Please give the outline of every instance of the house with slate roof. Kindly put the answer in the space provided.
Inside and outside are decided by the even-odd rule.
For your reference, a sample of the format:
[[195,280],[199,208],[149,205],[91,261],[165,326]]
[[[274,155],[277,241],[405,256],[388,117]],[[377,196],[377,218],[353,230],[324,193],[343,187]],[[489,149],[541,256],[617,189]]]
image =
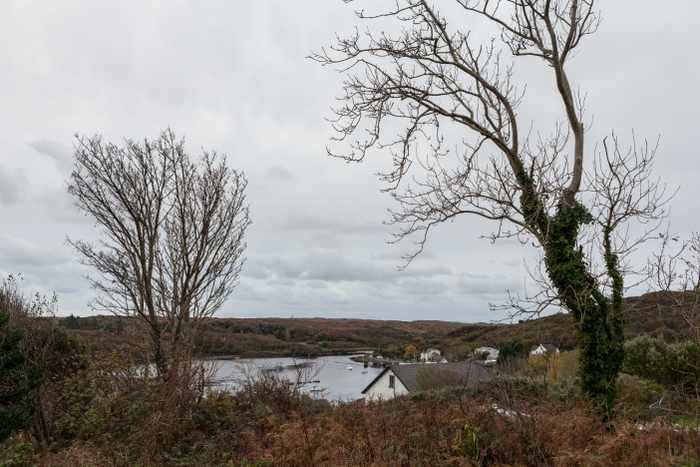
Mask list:
[[488,362],[494,363],[498,360],[499,354],[499,350],[491,347],[479,347],[472,352],[476,355],[481,355],[485,354],[485,361]]
[[483,366],[472,362],[451,362],[453,363],[425,364],[413,364],[395,365],[384,369],[362,392],[366,400],[388,399],[411,392],[415,392],[427,389],[426,384],[443,382],[447,385],[472,385],[477,381],[491,379],[492,377]]
[[427,351],[421,353],[421,363],[433,362],[436,363],[446,361],[441,355],[440,351],[436,349],[430,349],[425,350]]

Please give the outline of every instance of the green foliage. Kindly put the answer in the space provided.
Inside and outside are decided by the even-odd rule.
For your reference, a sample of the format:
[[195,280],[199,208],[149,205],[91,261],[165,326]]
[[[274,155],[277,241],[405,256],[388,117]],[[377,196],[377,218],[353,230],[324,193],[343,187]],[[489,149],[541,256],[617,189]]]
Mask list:
[[[597,281],[589,272],[583,251],[577,243],[580,226],[593,222],[593,217],[583,205],[576,203],[570,206],[558,205],[556,215],[549,217],[538,205],[524,206],[522,211],[532,213],[528,221],[532,228],[541,234],[545,253],[545,265],[549,277],[560,296],[561,302],[572,315],[580,351],[579,370],[582,390],[607,417],[614,406],[617,393],[616,380],[624,360],[624,321],[622,311],[622,295],[623,283],[616,256],[610,251],[609,231],[604,232],[606,249],[605,259],[607,272],[612,280],[612,294],[608,297],[603,294]],[[523,194],[522,201],[537,204],[536,197]],[[543,217],[547,219],[545,229]]]
[[655,337],[651,337],[646,334],[643,334],[632,340],[626,342],[625,346],[627,355],[624,366],[624,371],[629,374],[664,385],[672,384],[676,378],[676,373],[671,369],[669,360],[670,352],[669,346],[665,341],[662,335]]
[[[30,428],[34,422],[35,401],[34,392],[43,380],[43,368],[31,362],[27,356],[22,350],[23,332],[18,325],[10,326],[8,314],[0,308],[0,443],[21,430]],[[4,300],[0,295],[0,307]]]
[[60,321],[60,326],[69,330],[90,330],[88,331],[102,330],[119,334],[123,333],[126,326],[123,320],[119,319],[106,319],[100,316],[77,317],[72,314]]
[[624,366],[625,372],[667,387],[673,386],[696,396],[698,385],[700,381],[700,356],[694,343],[690,341],[675,343],[667,343],[662,334],[653,337],[643,334],[625,344],[627,355]]
[[19,289],[17,281],[11,278],[0,283],[0,310],[2,317],[0,345],[4,347],[0,352],[0,382],[0,427],[3,437],[20,429],[29,430],[30,437],[39,445],[48,445],[55,431],[57,404],[62,392],[57,386],[67,377],[85,366],[84,352],[86,346],[76,338],[57,326],[52,316],[55,309],[56,297],[50,300],[36,294],[30,300]]
[[517,358],[523,356],[527,354],[527,350],[519,339],[513,339],[503,343],[500,347],[499,352],[498,363],[501,364],[510,359]]
[[280,340],[285,340],[285,330],[286,330],[285,326],[280,325],[276,325],[268,323],[258,323],[258,330],[261,335],[272,335],[276,338]]
[[664,388],[658,384],[647,380],[642,379],[635,375],[631,375],[626,373],[620,373],[617,383],[619,391],[620,412],[626,419],[648,419],[649,415],[649,406],[658,401],[664,396]]
[[564,306],[572,315],[577,334],[578,345],[581,353],[579,359],[579,374],[581,378],[581,389],[607,417],[615,403],[617,392],[616,380],[624,360],[624,321],[622,313],[622,298],[623,282],[616,256],[610,248],[610,230],[604,231],[605,261],[607,272],[612,280],[612,292],[610,297],[605,296],[596,280],[589,272],[583,251],[577,244],[580,227],[593,222],[593,217],[586,207],[576,202],[571,205],[558,204],[555,216],[548,215],[536,192],[535,180],[523,170],[516,174],[523,192],[520,199],[525,220],[532,230],[539,234],[545,255],[544,261],[548,276],[557,291]]

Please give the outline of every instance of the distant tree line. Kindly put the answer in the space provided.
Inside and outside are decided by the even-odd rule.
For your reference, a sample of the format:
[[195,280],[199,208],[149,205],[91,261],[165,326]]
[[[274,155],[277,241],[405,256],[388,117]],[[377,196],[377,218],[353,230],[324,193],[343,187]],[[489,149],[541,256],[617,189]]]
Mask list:
[[119,319],[115,320],[106,320],[99,317],[92,316],[88,317],[77,317],[72,314],[60,321],[60,326],[68,330],[87,330],[89,331],[102,330],[119,334],[123,333],[126,326],[123,320]]

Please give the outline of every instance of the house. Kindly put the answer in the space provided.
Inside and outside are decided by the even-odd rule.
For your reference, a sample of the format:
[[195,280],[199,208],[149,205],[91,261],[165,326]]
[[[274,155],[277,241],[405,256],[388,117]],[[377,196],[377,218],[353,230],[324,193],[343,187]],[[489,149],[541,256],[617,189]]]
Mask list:
[[411,392],[439,388],[448,386],[471,385],[477,381],[491,379],[491,375],[480,365],[473,362],[455,362],[451,363],[431,364],[415,364],[397,365],[388,367],[377,376],[362,392],[366,400],[388,399]]
[[421,353],[421,363],[426,363],[431,362],[436,363],[446,361],[446,360],[442,358],[440,351],[436,349],[427,349],[426,351]]
[[551,344],[539,344],[537,345],[533,345],[530,352],[530,355],[545,355],[549,350],[553,354],[559,354],[559,350],[555,345]]
[[491,347],[480,347],[476,349],[472,352],[476,355],[483,354],[487,354],[485,359],[486,363],[495,362],[498,360],[499,354],[499,350]]

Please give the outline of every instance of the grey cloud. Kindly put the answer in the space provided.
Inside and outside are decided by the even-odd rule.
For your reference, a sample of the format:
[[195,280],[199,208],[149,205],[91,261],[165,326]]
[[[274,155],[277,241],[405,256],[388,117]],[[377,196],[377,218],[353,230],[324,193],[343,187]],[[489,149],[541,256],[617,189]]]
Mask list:
[[485,274],[481,274],[464,272],[464,273],[460,274],[460,277],[470,279],[468,280],[481,281],[491,280],[491,276]]
[[455,287],[455,291],[462,294],[496,294],[503,295],[507,290],[516,291],[520,289],[521,285],[514,280],[499,274],[491,276],[479,274],[462,274],[458,280]]
[[15,170],[14,173],[10,173],[0,164],[0,204],[5,205],[11,205],[19,203],[25,200],[28,183],[26,176],[22,170]]
[[71,258],[67,251],[60,249],[51,248],[22,239],[4,236],[0,237],[0,256],[6,264],[12,264],[16,267],[31,266],[45,266],[65,264],[71,262]]
[[31,142],[27,144],[42,154],[47,156],[54,160],[58,168],[61,172],[68,173],[71,171],[73,162],[72,148],[69,147],[61,143],[44,139],[40,139]]
[[286,277],[275,276],[269,280],[268,281],[269,286],[270,285],[279,286],[294,286],[296,283],[294,279]]
[[276,166],[271,168],[267,172],[269,177],[275,180],[280,181],[287,182],[295,180],[294,174],[288,169],[284,167],[280,166]]
[[246,277],[258,279],[274,279],[284,278],[302,281],[306,284],[316,281],[333,283],[344,282],[384,283],[394,283],[404,280],[423,280],[435,278],[439,276],[452,276],[452,271],[447,267],[440,265],[409,269],[399,272],[393,264],[372,259],[368,260],[352,259],[340,253],[329,253],[313,252],[307,255],[290,258],[281,258],[275,255],[270,255],[266,257],[258,256],[253,259],[249,260],[242,274]]
[[442,294],[449,290],[448,285],[441,281],[424,279],[422,280],[413,279],[402,281],[401,285],[402,293],[414,296],[433,296]]
[[84,212],[79,210],[75,205],[76,198],[71,195],[63,188],[56,188],[52,189],[47,189],[32,197],[32,201],[37,205],[42,207],[45,215],[55,221],[65,224],[80,225],[86,227],[93,227],[95,224],[95,219]]
[[371,262],[364,263],[353,261],[339,255],[312,254],[307,256],[283,259],[270,257],[263,259],[258,258],[247,273],[245,268],[243,274],[248,277],[261,279],[265,278],[277,281],[285,279],[304,281],[325,281],[330,282],[353,281],[383,281],[391,279],[389,270],[383,269]]
[[274,277],[278,277],[288,279],[299,279],[305,274],[305,270],[303,266],[296,261],[282,260],[277,260],[272,263],[268,263],[265,268],[268,272],[268,274]]
[[363,281],[370,282],[391,280],[389,272],[375,263],[369,262],[362,262],[352,261],[344,257],[325,255],[323,256],[315,256],[309,258],[309,263],[310,269],[304,273],[303,278],[307,280],[320,280],[332,282],[351,281]]
[[266,279],[271,275],[268,269],[258,264],[252,264],[249,260],[245,265],[241,274],[242,276],[254,279]]
[[447,267],[443,265],[435,265],[430,267],[422,268],[411,268],[410,266],[399,273],[403,276],[416,277],[449,276],[453,275],[452,271]]
[[329,217],[313,216],[301,216],[287,217],[284,221],[282,227],[285,231],[292,232],[306,232],[317,231],[347,233],[364,233],[382,231],[384,230],[384,225],[374,222],[351,222],[347,220]]

